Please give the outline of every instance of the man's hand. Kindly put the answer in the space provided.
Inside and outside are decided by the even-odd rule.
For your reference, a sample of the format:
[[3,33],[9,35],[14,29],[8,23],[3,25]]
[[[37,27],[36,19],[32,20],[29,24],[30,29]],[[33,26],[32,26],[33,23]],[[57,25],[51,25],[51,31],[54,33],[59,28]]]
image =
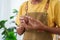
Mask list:
[[[28,16],[25,16],[24,19],[25,20],[27,21],[27,23],[24,21],[22,24],[25,28],[27,30],[33,30],[31,29],[36,30],[44,30],[45,26],[44,28],[45,25],[41,22],[40,21]],[[27,18],[28,20],[26,20]]]
[[19,19],[21,24],[19,26],[18,24],[17,33],[20,35],[22,35],[25,31],[24,25],[23,27],[22,24],[24,20],[23,16],[22,18],[21,16],[20,19]]
[[25,32],[25,28],[23,26],[19,26],[19,28],[17,28],[17,32],[20,36],[21,35]]
[[[21,21],[21,27],[22,27],[22,29],[21,28],[18,30],[19,33],[22,33],[23,32],[23,30],[25,28],[25,30],[30,30],[33,29],[33,30],[38,30],[38,31],[41,31],[42,30],[42,31],[46,31],[50,33],[59,34],[60,35],[60,28],[53,27],[51,28],[45,25],[41,22],[39,20],[37,20],[28,16],[20,17],[23,18],[24,20],[20,20]],[[22,32],[21,31],[22,30]],[[21,30],[20,29],[21,29]]]
[[37,32],[43,32],[45,27],[44,28],[44,24],[43,24],[38,20],[35,19],[28,16],[22,16],[21,18],[20,16],[20,21],[21,23],[18,29],[17,28],[17,33],[21,35],[22,34],[26,31],[24,30],[37,30]]

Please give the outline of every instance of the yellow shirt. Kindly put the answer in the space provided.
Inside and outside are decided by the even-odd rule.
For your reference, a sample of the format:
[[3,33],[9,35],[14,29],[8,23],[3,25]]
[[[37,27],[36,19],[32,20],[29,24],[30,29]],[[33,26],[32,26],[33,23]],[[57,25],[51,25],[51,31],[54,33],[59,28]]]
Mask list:
[[[48,23],[48,26],[51,27],[54,25],[54,21],[59,27],[60,25],[60,2],[57,0],[50,0],[49,7],[47,11],[48,15],[48,21],[47,19]],[[47,0],[43,0],[42,2],[34,5],[30,3],[32,2],[29,1],[28,4],[28,12],[43,12],[44,10],[44,8],[46,4]],[[22,6],[21,6],[18,14],[16,20],[17,25],[21,24],[20,23],[20,20],[19,19],[21,15],[25,15],[26,13],[26,1],[25,4],[24,2]]]

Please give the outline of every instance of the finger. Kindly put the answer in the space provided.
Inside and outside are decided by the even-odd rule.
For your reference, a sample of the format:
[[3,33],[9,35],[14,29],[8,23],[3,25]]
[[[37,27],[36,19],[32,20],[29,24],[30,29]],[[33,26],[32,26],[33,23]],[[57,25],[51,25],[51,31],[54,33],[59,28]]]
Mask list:
[[18,20],[24,20],[24,16],[20,16],[20,19]]
[[20,20],[26,20],[28,18],[24,16],[20,16]]
[[27,25],[26,23],[23,23],[23,27],[24,26],[26,30],[29,30],[33,29],[31,25]]
[[38,28],[39,30],[38,25],[37,23],[32,23],[34,22],[29,21],[28,25],[30,25],[32,29],[37,30]]
[[25,19],[29,19],[25,16],[21,16],[20,18],[21,20]]
[[19,19],[22,24],[24,20],[24,19],[23,15],[22,17],[21,15]]
[[29,17],[27,18],[33,22],[33,23],[38,24],[42,24],[42,22],[33,18]]
[[29,24],[34,27],[35,26],[39,24],[39,22],[35,21],[29,20]]
[[20,20],[21,24],[22,23],[26,22],[24,20]]
[[20,21],[24,20],[27,24],[28,22],[28,18],[24,16],[23,15],[20,19]]
[[30,29],[29,28],[28,25],[24,22],[23,24],[22,22],[22,27],[23,25],[26,30]]
[[39,30],[36,32],[45,32],[43,30]]
[[20,35],[24,33],[25,32],[25,28],[21,25],[17,28],[17,33]]
[[28,23],[28,21],[29,21],[27,17],[24,17],[25,22]]
[[37,20],[29,16],[26,16],[27,18],[33,22],[36,22]]
[[29,16],[25,16],[27,19],[32,21],[33,22],[39,23],[40,22],[41,24],[41,21],[38,20]]
[[37,23],[41,23],[41,21],[31,17],[28,17],[28,19],[32,21]]
[[34,23],[33,22],[29,20],[28,26],[29,25],[32,27],[34,27]]

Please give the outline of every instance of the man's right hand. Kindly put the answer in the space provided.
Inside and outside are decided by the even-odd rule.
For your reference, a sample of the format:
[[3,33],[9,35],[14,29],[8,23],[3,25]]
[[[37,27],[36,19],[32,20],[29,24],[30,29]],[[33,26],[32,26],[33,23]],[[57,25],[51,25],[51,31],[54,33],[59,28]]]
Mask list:
[[25,32],[25,28],[20,25],[18,29],[17,27],[17,32],[20,36],[21,35]]
[[19,21],[20,19],[20,24],[17,29],[17,33],[20,35],[22,35],[25,31],[24,25],[23,27],[22,24],[24,20],[23,16],[21,17],[20,17]]

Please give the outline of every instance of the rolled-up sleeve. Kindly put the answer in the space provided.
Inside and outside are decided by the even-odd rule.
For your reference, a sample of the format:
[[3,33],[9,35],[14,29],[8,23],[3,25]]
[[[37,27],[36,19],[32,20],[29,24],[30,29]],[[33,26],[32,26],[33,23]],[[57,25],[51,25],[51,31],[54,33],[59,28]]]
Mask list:
[[15,23],[18,25],[20,24],[20,20],[19,19],[22,14],[22,6],[21,6],[18,13],[16,17]]
[[17,14],[15,23],[18,25],[20,25],[20,19],[19,21],[20,17],[20,16],[25,15],[26,10],[25,12],[26,2],[24,2],[20,7],[18,14]]
[[56,3],[55,7],[54,11],[55,9],[54,13],[55,11],[55,22],[59,28],[60,26],[60,1]]

